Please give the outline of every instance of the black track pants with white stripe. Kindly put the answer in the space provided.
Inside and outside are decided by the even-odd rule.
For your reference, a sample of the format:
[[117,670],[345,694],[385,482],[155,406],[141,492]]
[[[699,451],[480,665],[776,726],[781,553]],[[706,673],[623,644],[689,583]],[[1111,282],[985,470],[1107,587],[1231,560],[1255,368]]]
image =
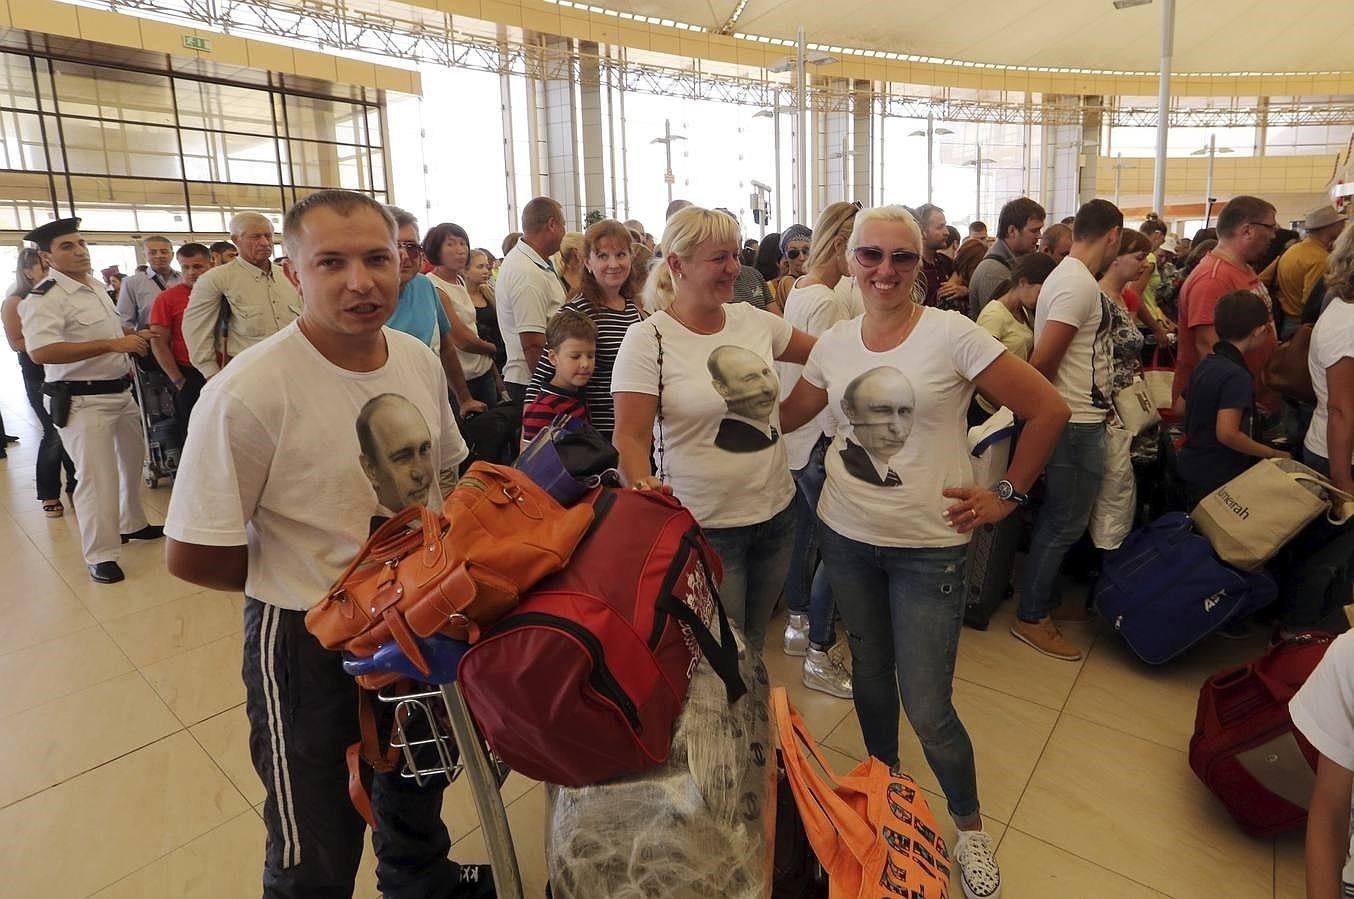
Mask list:
[[[252,760],[268,794],[263,811],[268,836],[262,885],[265,899],[339,899],[352,896],[366,827],[348,797],[345,749],[358,740],[356,683],[341,670],[339,653],[325,650],[304,627],[304,612],[287,610],[246,597],[244,612],[244,678]],[[445,781],[435,777],[426,789],[393,774],[372,777],[371,797],[378,827],[374,838],[380,891],[389,899],[439,899],[453,895],[460,868],[447,858],[451,840],[440,814]]]

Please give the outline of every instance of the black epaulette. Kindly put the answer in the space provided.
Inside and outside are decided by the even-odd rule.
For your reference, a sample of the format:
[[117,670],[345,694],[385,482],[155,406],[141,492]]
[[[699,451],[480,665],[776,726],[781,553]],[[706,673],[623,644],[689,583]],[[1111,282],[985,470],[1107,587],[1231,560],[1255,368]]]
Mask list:
[[28,296],[35,295],[41,296],[46,294],[55,284],[55,280],[49,278],[36,285],[29,291]]

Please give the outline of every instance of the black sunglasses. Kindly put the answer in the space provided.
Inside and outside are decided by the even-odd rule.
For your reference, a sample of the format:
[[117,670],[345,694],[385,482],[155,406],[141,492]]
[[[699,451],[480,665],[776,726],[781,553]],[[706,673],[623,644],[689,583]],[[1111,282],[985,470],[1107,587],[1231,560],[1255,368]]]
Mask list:
[[796,248],[794,249],[788,249],[785,253],[786,258],[793,260],[797,259],[804,251]]
[[895,270],[905,272],[913,270],[921,259],[920,253],[904,250],[895,250],[887,254],[880,247],[868,246],[861,246],[854,249],[853,254],[859,264],[866,267],[878,266],[887,259]]

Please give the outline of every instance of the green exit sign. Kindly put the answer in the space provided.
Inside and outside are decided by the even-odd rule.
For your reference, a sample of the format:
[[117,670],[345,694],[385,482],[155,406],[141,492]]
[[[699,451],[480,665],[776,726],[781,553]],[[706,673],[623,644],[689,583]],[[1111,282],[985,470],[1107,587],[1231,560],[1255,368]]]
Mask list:
[[210,52],[212,48],[211,41],[206,38],[194,35],[183,35],[183,46],[188,49],[207,52]]

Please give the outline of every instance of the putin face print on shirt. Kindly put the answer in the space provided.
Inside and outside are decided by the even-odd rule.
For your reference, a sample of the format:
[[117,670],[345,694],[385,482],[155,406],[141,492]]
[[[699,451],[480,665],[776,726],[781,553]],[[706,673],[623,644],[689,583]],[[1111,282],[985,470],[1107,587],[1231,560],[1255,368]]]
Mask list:
[[716,447],[734,453],[756,452],[771,447],[779,438],[779,433],[770,421],[778,403],[779,382],[770,364],[759,355],[743,347],[724,345],[716,348],[708,357],[707,366],[715,389],[725,401],[727,414],[721,421],[715,440]]
[[879,366],[862,373],[848,384],[841,401],[842,410],[851,427],[851,436],[845,440],[845,448],[838,452],[847,472],[855,478],[877,486],[892,487],[901,485],[901,479],[889,462],[902,450],[913,427],[915,396],[914,388],[902,372],[892,366]]
[[430,428],[415,405],[399,394],[385,393],[368,400],[361,409],[356,424],[360,453],[359,460],[363,471],[371,484],[382,509],[392,515],[411,505],[426,505],[430,489],[437,484]]

